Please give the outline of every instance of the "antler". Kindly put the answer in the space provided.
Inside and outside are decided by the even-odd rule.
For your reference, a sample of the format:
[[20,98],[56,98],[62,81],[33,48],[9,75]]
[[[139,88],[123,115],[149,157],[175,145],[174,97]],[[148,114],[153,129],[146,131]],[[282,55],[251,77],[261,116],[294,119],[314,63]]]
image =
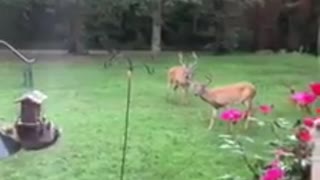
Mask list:
[[182,52],[178,52],[178,56],[179,62],[182,66],[185,66],[185,63],[183,61],[183,53]]
[[208,81],[206,85],[209,85],[212,81],[212,75],[210,74],[211,75],[207,75],[205,76]]
[[196,53],[196,52],[193,51],[192,54],[193,59],[194,57],[194,62],[188,66],[193,67],[197,64],[198,60],[198,57]]

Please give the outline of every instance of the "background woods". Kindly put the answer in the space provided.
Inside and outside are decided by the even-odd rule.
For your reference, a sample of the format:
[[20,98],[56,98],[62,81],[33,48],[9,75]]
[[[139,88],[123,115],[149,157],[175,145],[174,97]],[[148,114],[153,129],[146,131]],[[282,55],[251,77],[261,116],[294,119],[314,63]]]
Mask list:
[[16,47],[23,48],[67,49],[72,53],[86,53],[86,48],[95,49],[108,49],[112,48],[129,49],[151,49],[156,53],[164,49],[168,50],[185,49],[208,50],[218,52],[237,51],[235,50],[248,51],[267,49],[278,50],[283,49],[316,53],[317,46],[317,37],[319,26],[319,4],[316,0],[270,0],[266,1],[250,0],[239,1],[235,0],[122,0],[115,1],[109,0],[11,0],[0,0],[0,37],[13,43]]

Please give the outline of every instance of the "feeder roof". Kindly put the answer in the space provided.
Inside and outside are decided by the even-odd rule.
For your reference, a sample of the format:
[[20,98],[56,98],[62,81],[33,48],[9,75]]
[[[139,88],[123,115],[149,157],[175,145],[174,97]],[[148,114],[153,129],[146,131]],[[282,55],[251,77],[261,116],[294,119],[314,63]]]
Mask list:
[[21,97],[16,100],[16,102],[20,102],[28,99],[29,100],[37,104],[41,104],[46,98],[47,100],[47,96],[41,92],[37,90],[35,90],[28,92],[24,93]]

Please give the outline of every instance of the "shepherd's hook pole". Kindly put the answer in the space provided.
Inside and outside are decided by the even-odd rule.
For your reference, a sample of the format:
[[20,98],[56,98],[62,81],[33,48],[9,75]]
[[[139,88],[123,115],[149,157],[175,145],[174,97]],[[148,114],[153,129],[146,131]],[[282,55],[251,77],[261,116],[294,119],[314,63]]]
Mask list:
[[126,109],[125,122],[124,137],[123,141],[122,154],[122,158],[120,174],[120,180],[122,180],[124,179],[125,169],[126,158],[127,150],[128,134],[129,122],[129,117],[131,98],[131,82],[132,78],[133,66],[132,61],[128,58],[127,57],[128,64],[127,79],[128,80],[127,83],[127,104]]
[[33,82],[33,78],[32,65],[35,61],[35,59],[29,59],[22,54],[16,49],[4,40],[0,40],[0,44],[4,45],[6,47],[21,60],[27,64],[27,66],[24,73],[24,83],[26,83],[27,88],[32,89],[33,89],[34,84]]

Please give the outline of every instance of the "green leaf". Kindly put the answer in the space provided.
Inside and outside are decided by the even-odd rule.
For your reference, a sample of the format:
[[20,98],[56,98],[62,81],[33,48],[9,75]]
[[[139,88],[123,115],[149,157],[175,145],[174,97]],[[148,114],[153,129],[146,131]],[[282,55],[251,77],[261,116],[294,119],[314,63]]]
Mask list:
[[249,137],[244,137],[244,138],[247,142],[254,143],[256,142],[251,138]]
[[232,140],[227,139],[223,140],[228,144],[232,145],[236,145],[236,142]]
[[297,119],[293,125],[293,129],[294,128],[300,125],[301,124],[301,120],[299,118],[298,121]]
[[227,134],[221,134],[219,135],[218,136],[218,137],[223,138],[232,138],[232,136]]
[[265,122],[261,121],[257,121],[257,125],[260,127],[261,127],[265,126]]
[[264,158],[262,156],[255,154],[253,157],[258,160],[263,160]]
[[237,149],[231,151],[234,152],[232,153],[243,155],[245,154],[245,152],[241,150]]
[[232,149],[233,147],[231,145],[227,144],[224,144],[218,147],[221,149]]
[[284,129],[284,128],[281,123],[277,122],[279,121],[274,121],[273,123],[277,128]]
[[278,140],[274,140],[272,141],[268,141],[266,144],[273,147],[279,147],[282,143]]
[[294,136],[296,135],[288,135],[287,138],[287,140],[296,142],[297,140],[298,139]]
[[220,177],[218,177],[218,180],[233,180],[235,177],[233,175],[229,174],[226,174]]
[[290,123],[283,118],[279,118],[275,121],[274,122],[277,127],[284,129],[287,129]]

